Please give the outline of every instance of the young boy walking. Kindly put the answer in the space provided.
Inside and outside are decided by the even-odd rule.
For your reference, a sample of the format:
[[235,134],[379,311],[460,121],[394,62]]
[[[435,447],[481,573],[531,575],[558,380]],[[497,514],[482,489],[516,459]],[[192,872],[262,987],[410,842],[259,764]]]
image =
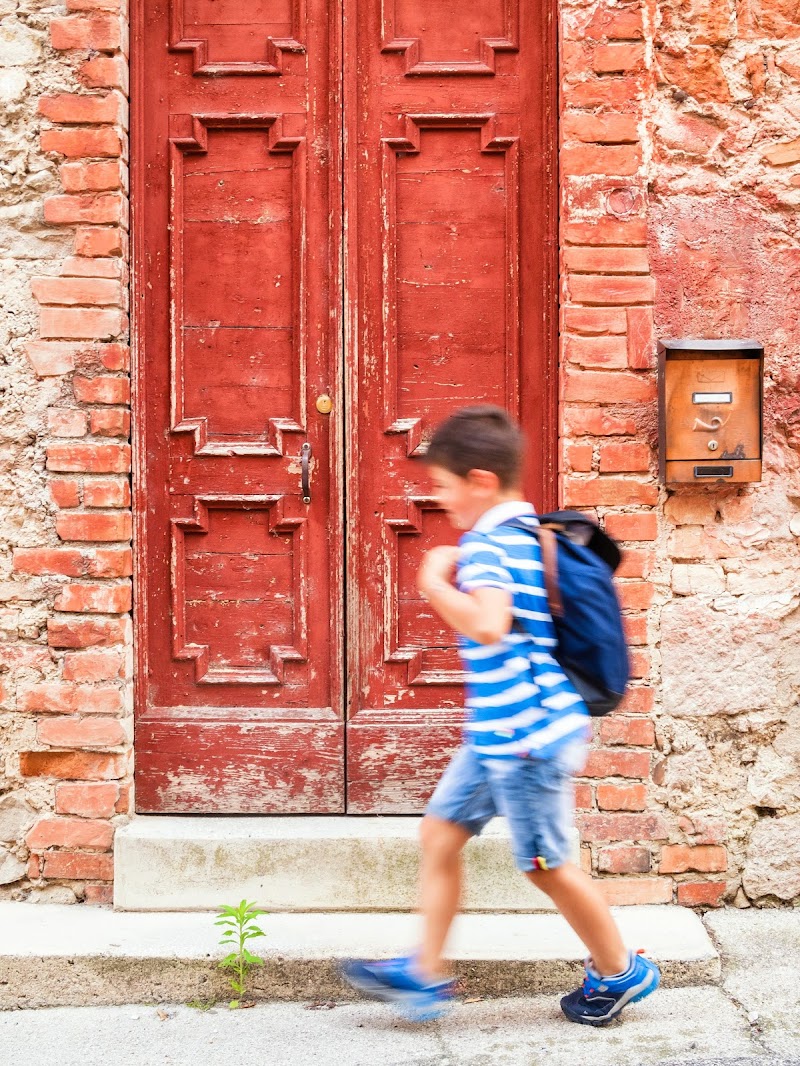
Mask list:
[[346,962],[342,971],[349,983],[366,994],[391,1003],[409,1020],[426,1021],[444,1014],[455,987],[441,954],[461,900],[461,850],[496,814],[507,817],[516,866],[552,900],[590,952],[583,986],[560,1000],[568,1019],[588,1025],[606,1025],[626,1006],[657,989],[660,974],[654,963],[626,949],[602,894],[588,875],[569,861],[569,835],[575,811],[571,775],[582,767],[590,734],[588,710],[552,655],[557,643],[547,600],[538,539],[510,521],[536,528],[535,509],[521,496],[523,441],[519,428],[501,408],[482,406],[460,410],[437,429],[425,458],[440,501],[454,526],[465,531],[458,548],[440,546],[427,553],[418,574],[418,589],[444,621],[458,632],[466,682],[465,740],[443,775],[422,820],[421,912],[423,921],[422,943],[414,955],[400,959]]

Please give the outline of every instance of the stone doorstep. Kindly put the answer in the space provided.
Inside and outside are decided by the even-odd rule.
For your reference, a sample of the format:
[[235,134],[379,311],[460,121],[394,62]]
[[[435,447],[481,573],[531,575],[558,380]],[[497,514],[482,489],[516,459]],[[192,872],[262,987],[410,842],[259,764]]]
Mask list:
[[[230,999],[224,976],[215,965],[223,954],[213,913],[130,913],[95,907],[48,904],[0,903],[0,1009],[134,1003],[168,1003]],[[418,919],[412,914],[275,913],[259,919],[266,938],[251,942],[251,949],[263,957],[266,965],[253,971],[252,998],[278,1000],[320,1000],[354,998],[337,974],[338,961],[349,956],[388,956],[407,951],[417,938]],[[467,995],[500,996],[566,992],[579,982],[585,950],[559,914],[462,914],[454,927],[449,952]],[[720,979],[720,959],[700,919],[693,911],[667,905],[614,908],[625,940],[631,947],[644,949],[660,964],[665,985],[678,986],[714,983]]]
[[[115,834],[115,909],[142,911],[202,911],[247,898],[270,911],[317,911],[410,912],[416,908],[419,862],[418,817],[216,817],[137,816]],[[478,839],[470,841],[465,850],[465,912],[521,912],[554,911],[553,904],[514,868],[505,820],[496,818]],[[572,859],[579,863],[579,836],[576,829],[572,837]]]

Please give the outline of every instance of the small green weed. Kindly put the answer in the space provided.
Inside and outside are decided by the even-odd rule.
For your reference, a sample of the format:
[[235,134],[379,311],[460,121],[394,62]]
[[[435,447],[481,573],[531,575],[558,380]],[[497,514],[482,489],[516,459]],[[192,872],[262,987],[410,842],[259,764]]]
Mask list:
[[263,959],[249,951],[245,945],[248,941],[265,935],[256,923],[257,919],[268,912],[257,909],[255,904],[242,900],[237,907],[226,906],[220,907],[219,918],[215,924],[226,928],[220,940],[221,946],[234,948],[219,964],[220,968],[232,971],[229,982],[237,997],[229,1002],[230,1009],[240,1009],[246,990],[246,983],[251,968],[263,965]]
[[216,1001],[214,1000],[205,1001],[198,999],[193,999],[186,1003],[187,1007],[203,1012],[208,1011],[216,1005]]

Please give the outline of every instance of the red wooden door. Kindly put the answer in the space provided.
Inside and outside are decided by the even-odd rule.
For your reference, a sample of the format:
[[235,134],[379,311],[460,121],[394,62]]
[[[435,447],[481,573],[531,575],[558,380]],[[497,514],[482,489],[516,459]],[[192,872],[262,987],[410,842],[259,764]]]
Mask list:
[[[320,394],[332,394],[339,410],[340,151],[339,52],[340,20],[335,2],[308,0],[141,0],[135,17],[133,134],[137,401],[137,658],[136,795],[140,812],[334,812],[344,810],[344,745],[341,682],[341,489],[339,424],[315,408]],[[310,504],[301,499],[302,448],[311,444]]]
[[[529,489],[536,503],[552,502],[554,386],[548,359],[555,350],[554,31],[550,6],[503,0],[251,0],[140,0],[134,23],[134,205],[137,380],[137,807],[141,812],[418,812],[460,732],[461,687],[454,642],[415,594],[414,573],[424,548],[454,536],[430,495],[419,458],[432,425],[458,405],[487,401],[505,404],[527,424],[532,448]],[[312,445],[311,503],[302,501],[300,455],[304,443]],[[325,392],[334,398],[332,414],[319,414],[315,400]]]
[[528,491],[537,504],[553,502],[554,381],[550,369],[555,321],[555,79],[553,13],[548,3],[502,0],[356,0],[344,51],[355,60],[346,77],[348,285],[353,297],[348,322],[348,507],[351,514],[350,691],[348,734],[348,810],[355,813],[417,811],[423,804],[460,733],[462,696],[455,643],[417,594],[414,575],[424,549],[455,537],[431,496],[419,459],[432,426],[455,408],[477,402],[497,402],[520,416],[529,433]]

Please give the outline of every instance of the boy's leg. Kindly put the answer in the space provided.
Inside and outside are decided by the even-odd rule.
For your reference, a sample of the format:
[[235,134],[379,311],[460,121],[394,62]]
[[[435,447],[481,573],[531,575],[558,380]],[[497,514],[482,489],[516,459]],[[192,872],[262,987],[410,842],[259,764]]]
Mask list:
[[535,885],[552,899],[558,909],[590,952],[596,969],[603,977],[622,973],[628,965],[629,955],[605,898],[588,874],[569,861],[551,870],[540,870],[527,872],[527,876]]
[[430,981],[442,980],[447,974],[441,957],[448,933],[459,908],[462,888],[462,851],[472,834],[463,826],[432,815],[426,815],[421,824],[422,861],[420,879],[420,909],[423,921],[422,941],[417,958],[420,971]]

